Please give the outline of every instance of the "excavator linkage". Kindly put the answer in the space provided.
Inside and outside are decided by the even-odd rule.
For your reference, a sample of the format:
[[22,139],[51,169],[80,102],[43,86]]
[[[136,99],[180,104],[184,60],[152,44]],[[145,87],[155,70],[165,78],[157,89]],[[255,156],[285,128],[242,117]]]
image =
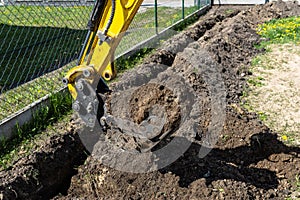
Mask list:
[[105,82],[113,79],[116,75],[116,70],[113,62],[115,51],[122,37],[128,28],[132,20],[136,14],[143,0],[97,0],[95,4],[88,23],[89,31],[87,35],[76,66],[69,70],[63,80],[63,83],[66,84],[74,100],[73,109],[78,112],[80,116],[87,125],[91,127],[95,125],[96,121],[100,119],[104,112],[103,109],[103,102],[99,94],[109,91],[109,89]]

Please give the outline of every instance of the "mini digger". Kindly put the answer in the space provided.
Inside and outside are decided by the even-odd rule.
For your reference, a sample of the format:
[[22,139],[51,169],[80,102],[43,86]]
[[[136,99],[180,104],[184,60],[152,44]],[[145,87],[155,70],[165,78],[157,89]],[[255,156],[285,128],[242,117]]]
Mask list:
[[115,50],[143,1],[144,0],[97,0],[92,11],[88,24],[88,28],[89,30],[78,59],[78,65],[69,70],[63,79],[63,83],[67,85],[70,92],[74,100],[72,107],[76,111],[88,127],[93,127],[98,120],[104,126],[105,121],[104,114],[105,114],[104,103],[100,95],[110,91],[105,81],[112,80],[116,75],[116,70],[113,62]]
[[[125,33],[143,1],[141,0],[97,0],[92,11],[88,24],[89,30],[78,60],[78,65],[70,69],[63,79],[63,83],[67,86],[74,100],[72,106],[73,110],[77,112],[87,127],[97,130],[99,126],[105,132],[109,127],[113,127],[125,133],[134,137],[142,138],[145,146],[147,146],[146,150],[151,150],[163,138],[168,134],[166,133],[161,133],[164,125],[161,119],[151,116],[141,124],[137,124],[129,120],[114,117],[108,113],[105,102],[104,97],[106,93],[111,91],[106,82],[116,77],[116,70],[113,62],[115,50]],[[154,138],[159,140],[154,142]]]

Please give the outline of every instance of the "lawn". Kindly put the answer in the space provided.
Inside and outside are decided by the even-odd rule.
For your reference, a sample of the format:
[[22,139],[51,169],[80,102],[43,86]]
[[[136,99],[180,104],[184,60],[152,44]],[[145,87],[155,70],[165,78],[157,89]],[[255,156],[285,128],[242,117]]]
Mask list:
[[86,28],[87,21],[89,17],[91,11],[93,6],[26,6],[22,5],[18,6],[16,5],[12,6],[8,6],[4,6],[0,7],[1,14],[0,17],[0,23],[15,26],[45,27],[65,28],[82,30]]
[[0,70],[3,72],[0,81],[0,85],[2,92],[13,88],[31,80],[61,67],[77,58],[87,31],[85,29],[86,23],[90,13],[91,7],[77,6],[70,7],[40,6],[5,6],[0,8],[1,12],[0,21],[0,37],[2,41],[0,49]]

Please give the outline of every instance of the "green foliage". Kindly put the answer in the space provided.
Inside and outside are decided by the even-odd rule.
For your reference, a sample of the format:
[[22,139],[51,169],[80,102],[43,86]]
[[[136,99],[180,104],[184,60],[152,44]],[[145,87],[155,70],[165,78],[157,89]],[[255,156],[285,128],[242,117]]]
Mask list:
[[262,81],[265,79],[259,76],[257,77],[252,77],[247,80],[248,83],[254,86],[259,87],[263,86],[264,84]]
[[234,12],[234,10],[232,9],[226,9],[225,12],[225,14],[229,15],[230,14]]
[[296,179],[295,184],[295,185],[297,189],[297,191],[300,191],[300,174],[298,174],[297,176],[296,174],[295,181]]
[[[86,34],[86,25],[89,18],[89,14],[92,9],[91,6],[15,6],[6,6],[0,7],[1,12],[0,21],[0,37],[3,41],[0,53],[4,57],[0,62],[0,69],[4,74],[0,82],[0,88],[8,89],[27,82],[40,75],[49,72],[77,59],[82,44]],[[129,29],[129,34],[125,35],[116,51],[117,55],[126,51],[135,45],[155,35],[154,12],[154,8],[148,8],[143,12],[141,12],[136,15]],[[181,12],[181,8],[158,7],[158,31],[168,27],[182,19]],[[188,7],[184,9],[187,15],[197,10],[197,7]],[[180,26],[179,30],[192,22],[184,21]]]
[[181,31],[183,30],[188,26],[192,24],[199,19],[199,16],[195,15],[193,16],[187,20],[185,20],[180,23],[176,26],[175,26],[174,30],[175,28],[175,31]]
[[258,34],[265,38],[269,39],[270,40],[262,44],[264,46],[271,43],[289,43],[287,42],[299,43],[300,41],[300,18],[299,16],[297,17],[292,17],[280,19],[274,19],[266,23],[259,25],[257,30]]
[[[11,26],[3,24],[0,24],[0,38],[4,38],[0,52],[2,59],[0,59],[0,69],[3,73],[2,79],[0,80],[0,84],[2,87],[10,89],[11,86],[18,85],[31,80],[36,77],[41,75],[41,73],[46,73],[63,66],[72,61],[77,59],[80,50],[87,31],[83,30],[78,30],[66,28],[40,27],[31,27]],[[19,35],[25,36],[20,39],[15,36],[21,36]]]
[[258,112],[259,119],[262,121],[266,121],[268,119],[268,115],[266,113],[259,111],[261,112]]
[[8,89],[29,81],[36,77],[60,67],[77,58],[87,31],[86,26],[92,6],[34,6],[14,5],[12,6],[4,6],[0,7],[0,37],[2,41],[0,52],[2,59],[0,59],[0,69],[3,75],[0,81],[0,87]]
[[14,136],[12,139],[8,140],[1,139],[0,146],[0,166],[6,168],[6,163],[10,161],[10,157],[21,143],[23,143],[29,140],[37,134],[46,129],[50,125],[56,122],[71,111],[72,99],[70,94],[65,92],[61,92],[63,93],[58,93],[54,94],[49,97],[49,102],[48,106],[44,106],[37,110],[33,115],[32,120],[21,126],[17,124],[13,130]]
[[253,58],[251,62],[252,67],[253,66],[257,66],[261,64],[261,57],[257,56],[258,57]]
[[152,51],[153,53],[153,49],[145,48],[143,48],[141,49],[131,56],[125,57],[121,57],[115,61],[115,64],[119,73],[121,73],[129,69],[134,68],[137,64],[141,63],[142,59],[147,55],[149,55]]

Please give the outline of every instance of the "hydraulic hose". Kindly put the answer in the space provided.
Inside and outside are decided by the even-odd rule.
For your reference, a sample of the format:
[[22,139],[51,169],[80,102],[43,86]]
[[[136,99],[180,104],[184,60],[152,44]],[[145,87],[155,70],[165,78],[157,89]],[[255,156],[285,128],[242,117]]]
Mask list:
[[113,20],[115,13],[116,0],[111,0],[112,6],[112,8],[109,20],[108,21],[103,33],[105,35],[107,35],[108,30],[110,27],[113,21]]

